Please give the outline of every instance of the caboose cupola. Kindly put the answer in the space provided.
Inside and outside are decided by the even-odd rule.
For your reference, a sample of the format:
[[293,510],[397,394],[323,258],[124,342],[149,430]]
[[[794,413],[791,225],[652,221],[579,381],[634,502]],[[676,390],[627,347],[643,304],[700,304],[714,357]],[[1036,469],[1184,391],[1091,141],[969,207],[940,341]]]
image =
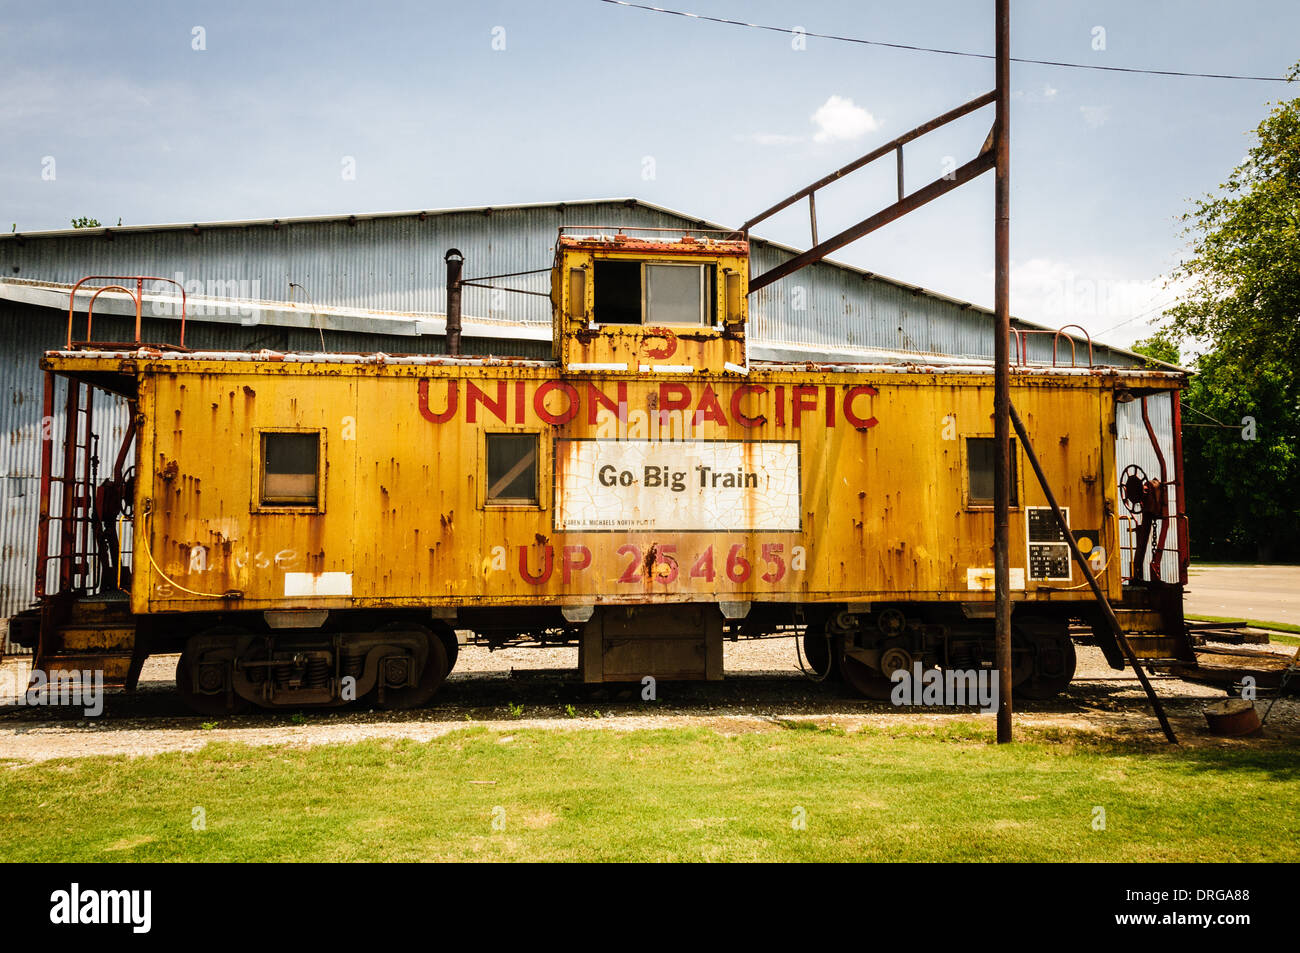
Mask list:
[[555,354],[565,371],[608,371],[651,374],[678,373],[747,373],[745,325],[747,318],[748,242],[724,237],[727,233],[698,233],[664,229],[631,229],[643,235],[585,227],[561,228],[552,278]]

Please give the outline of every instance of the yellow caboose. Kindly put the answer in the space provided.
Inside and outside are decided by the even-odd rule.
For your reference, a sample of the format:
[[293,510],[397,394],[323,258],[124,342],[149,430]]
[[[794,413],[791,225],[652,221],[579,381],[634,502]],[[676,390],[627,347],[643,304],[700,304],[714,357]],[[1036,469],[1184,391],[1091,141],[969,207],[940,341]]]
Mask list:
[[[129,685],[147,654],[181,650],[177,686],[198,711],[336,704],[363,697],[388,708],[426,703],[457,661],[457,629],[497,644],[526,639],[576,641],[584,680],[721,679],[723,638],[798,633],[811,667],[874,695],[899,668],[982,668],[993,665],[992,366],[985,364],[779,364],[747,359],[748,243],[732,236],[662,231],[639,236],[597,229],[562,230],[558,238],[552,277],[553,360],[368,354],[222,353],[84,343],[45,355],[45,371],[127,398],[134,420],[109,481],[52,476],[55,448],[46,449],[40,544],[57,582],[44,591],[40,660],[47,669],[97,664]],[[1178,391],[1181,374],[1139,369],[1034,366],[1017,362],[1012,395],[1057,498],[1114,603],[1126,600],[1118,555],[1125,539],[1115,450],[1117,402]],[[1074,674],[1070,622],[1097,623],[1097,609],[1018,445],[1013,448],[1012,572],[1015,676],[1019,693],[1039,697],[1061,690]],[[110,568],[96,593],[76,583],[88,553]],[[122,471],[134,440],[135,475]],[[78,544],[79,520],[95,545]]]

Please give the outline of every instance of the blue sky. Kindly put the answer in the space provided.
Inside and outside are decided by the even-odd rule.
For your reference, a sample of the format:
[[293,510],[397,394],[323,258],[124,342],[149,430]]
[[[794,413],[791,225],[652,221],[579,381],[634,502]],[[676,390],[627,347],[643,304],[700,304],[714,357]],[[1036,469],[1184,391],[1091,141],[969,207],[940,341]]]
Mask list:
[[[0,26],[7,95],[0,105],[0,220],[22,231],[66,227],[73,215],[138,224],[499,204],[629,195],[733,225],[820,175],[992,86],[992,62],[808,39],[801,51],[785,35],[644,12],[592,0],[461,3],[321,2],[299,7],[274,3],[134,3],[9,4]],[[1161,284],[1184,250],[1178,219],[1194,196],[1216,187],[1243,156],[1271,101],[1300,94],[1295,85],[1131,75],[1014,64],[1012,190],[1013,313],[1049,324],[1079,323],[1117,344],[1139,337],[1173,293]],[[1294,0],[1144,3],[1013,0],[1012,45],[1017,56],[1123,66],[1282,76],[1300,56],[1300,6]],[[837,254],[844,261],[982,305],[992,302],[992,179],[990,174]],[[733,0],[657,0],[661,6],[805,30],[991,53],[993,0],[780,3]],[[963,163],[977,151],[993,118],[988,109],[908,148],[909,188],[942,175],[946,156]],[[882,163],[878,172],[834,186],[817,198],[822,236],[892,202],[893,163]],[[808,244],[806,207],[800,206],[757,229],[762,235],[802,247]],[[1093,49],[1096,26],[1105,29],[1105,50]]]

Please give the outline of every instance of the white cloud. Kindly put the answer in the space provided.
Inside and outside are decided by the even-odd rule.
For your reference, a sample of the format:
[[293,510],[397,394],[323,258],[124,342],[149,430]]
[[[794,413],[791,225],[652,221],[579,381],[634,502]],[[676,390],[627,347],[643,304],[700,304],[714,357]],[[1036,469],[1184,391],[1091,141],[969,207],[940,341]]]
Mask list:
[[1147,280],[1115,277],[1116,268],[1103,262],[1077,263],[1041,257],[1011,263],[1011,312],[1018,317],[1053,328],[1074,323],[1080,324],[1099,340],[1123,346],[1150,335],[1160,323],[1163,310],[1173,305],[1186,289],[1186,283],[1173,281],[1165,274]]
[[1027,92],[1023,90],[1013,90],[1010,97],[1014,100],[1035,103],[1045,103],[1054,101],[1059,90],[1049,84],[1045,84],[1040,90]]
[[1085,122],[1089,128],[1095,129],[1105,124],[1109,119],[1111,108],[1110,106],[1080,106],[1080,111],[1082,114]]
[[760,145],[769,146],[789,145],[803,141],[805,137],[774,133],[754,133],[746,135],[738,135],[733,138],[737,141],[750,142]]
[[821,143],[856,139],[879,128],[879,123],[870,113],[858,106],[850,99],[835,95],[831,95],[826,102],[812,114],[811,119],[818,129],[813,138],[815,142]]

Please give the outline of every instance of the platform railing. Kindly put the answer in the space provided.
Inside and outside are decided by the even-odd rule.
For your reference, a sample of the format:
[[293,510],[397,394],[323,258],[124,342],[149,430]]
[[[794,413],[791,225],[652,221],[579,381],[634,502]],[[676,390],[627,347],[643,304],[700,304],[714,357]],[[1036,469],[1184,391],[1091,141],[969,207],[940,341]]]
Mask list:
[[1077,329],[1087,343],[1088,367],[1092,368],[1094,364],[1093,342],[1088,331],[1078,324],[1067,324],[1056,330],[1042,329],[1012,328],[1010,332],[1015,354],[1014,361],[1017,366],[1029,366],[1031,362],[1028,352],[1029,335],[1052,335],[1052,367],[1065,366],[1060,363],[1059,345],[1062,338],[1070,344],[1070,368],[1079,366],[1075,338],[1066,332],[1071,329]]
[[[85,339],[75,343],[83,345],[93,344],[93,319],[95,302],[104,292],[117,292],[129,295],[133,301],[135,312],[134,345],[142,345],[143,298],[145,282],[162,282],[174,285],[179,289],[181,304],[179,347],[185,347],[186,297],[184,286],[176,279],[154,276],[132,275],[93,275],[81,278],[70,291],[66,341],[66,346],[70,351],[74,346],[73,329],[76,295],[88,281],[102,281],[134,283],[134,291],[120,283],[95,287],[87,308]],[[121,344],[126,342],[101,342]]]

